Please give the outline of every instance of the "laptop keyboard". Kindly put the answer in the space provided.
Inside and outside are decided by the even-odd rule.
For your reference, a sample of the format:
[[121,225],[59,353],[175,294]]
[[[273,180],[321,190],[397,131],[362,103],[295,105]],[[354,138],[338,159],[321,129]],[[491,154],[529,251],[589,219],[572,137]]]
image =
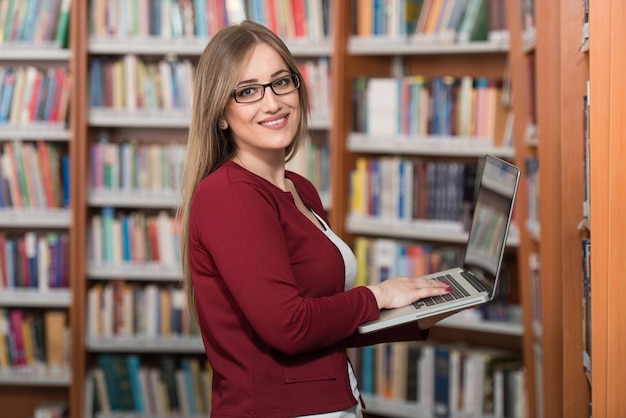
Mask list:
[[421,299],[413,303],[413,306],[418,309],[422,307],[432,306],[441,303],[449,301],[458,299],[469,295],[469,293],[459,285],[457,281],[450,275],[446,274],[437,277],[434,279],[444,283],[449,283],[452,290],[448,293],[444,295],[438,296],[429,297]]

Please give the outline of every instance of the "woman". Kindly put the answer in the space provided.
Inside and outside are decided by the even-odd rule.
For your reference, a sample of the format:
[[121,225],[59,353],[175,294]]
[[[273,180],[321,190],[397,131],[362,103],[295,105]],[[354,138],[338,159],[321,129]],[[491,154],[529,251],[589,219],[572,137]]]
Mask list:
[[308,180],[285,169],[285,162],[293,156],[307,132],[308,96],[304,81],[290,52],[278,37],[261,25],[247,21],[225,28],[212,38],[200,58],[196,76],[192,119],[187,147],[183,204],[181,208],[184,284],[199,324],[208,359],[213,368],[212,417],[361,417],[360,397],[354,373],[346,355],[346,347],[392,341],[424,339],[427,329],[440,318],[367,335],[358,335],[358,324],[377,318],[381,309],[403,306],[423,297],[445,294],[449,291],[445,284],[405,277],[391,278],[380,284],[352,288],[356,273],[356,261],[348,246],[332,233],[316,190]]

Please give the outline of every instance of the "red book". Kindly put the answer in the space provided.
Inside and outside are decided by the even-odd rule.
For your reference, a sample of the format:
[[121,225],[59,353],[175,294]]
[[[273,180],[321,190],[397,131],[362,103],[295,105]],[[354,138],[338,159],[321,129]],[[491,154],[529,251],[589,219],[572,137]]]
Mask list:
[[9,311],[9,347],[11,355],[12,364],[15,366],[21,366],[26,365],[26,359],[23,335],[22,327],[22,323],[24,319],[24,312],[19,309],[14,309]]
[[26,241],[24,237],[20,237],[17,241],[18,258],[19,270],[18,270],[21,274],[18,275],[19,285],[21,287],[31,287],[31,277],[28,260],[28,257],[26,249]]
[[54,193],[52,177],[55,174],[51,172],[48,148],[47,144],[43,141],[37,141],[36,145],[38,151],[39,161],[42,177],[46,202],[46,206],[50,208],[56,207]]
[[58,87],[60,91],[59,101],[58,106],[58,112],[55,120],[58,121],[64,122],[66,121],[69,108],[69,102],[71,90],[71,83],[68,76],[66,69],[62,67],[61,75],[62,73],[62,84]]
[[307,35],[307,20],[305,0],[293,0],[292,5],[293,23],[295,31],[295,35],[297,38],[306,37]]
[[32,93],[29,99],[28,108],[28,121],[33,121],[37,120],[39,107],[40,102],[42,93],[42,84],[44,76],[41,72],[37,71],[33,82]]
[[161,260],[159,252],[158,231],[157,218],[150,218],[148,221],[148,234],[149,252],[150,256],[149,261],[159,262]]
[[267,25],[269,29],[270,28],[274,33],[279,34],[278,20],[277,18],[275,0],[266,0]]
[[3,160],[2,164],[7,166],[2,168],[5,176],[8,176],[11,200],[13,208],[23,208],[23,201],[21,189],[19,183],[18,173],[16,165],[16,156],[14,147],[12,142],[6,142],[4,145],[4,152],[6,155],[2,156]]
[[0,233],[0,288],[6,289],[8,286],[8,279],[6,265],[6,253],[5,249],[6,243],[6,236],[4,233]]
[[53,103],[50,113],[49,118],[50,122],[58,121],[60,109],[61,95],[62,97],[65,81],[65,77],[64,70],[62,67],[56,68],[54,81],[56,85]]

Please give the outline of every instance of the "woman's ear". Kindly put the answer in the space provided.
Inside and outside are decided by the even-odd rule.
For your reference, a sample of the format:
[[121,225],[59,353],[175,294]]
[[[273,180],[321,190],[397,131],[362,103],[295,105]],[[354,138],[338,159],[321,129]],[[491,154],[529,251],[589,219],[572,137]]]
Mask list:
[[218,123],[218,127],[223,130],[226,130],[228,128],[228,124],[226,120],[224,119],[219,119]]

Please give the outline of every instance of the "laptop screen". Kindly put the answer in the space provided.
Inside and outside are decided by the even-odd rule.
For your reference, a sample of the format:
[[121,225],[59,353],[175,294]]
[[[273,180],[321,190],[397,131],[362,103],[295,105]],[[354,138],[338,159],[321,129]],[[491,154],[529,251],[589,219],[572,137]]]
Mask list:
[[486,155],[480,175],[480,179],[464,260],[464,268],[471,271],[489,285],[494,285],[501,265],[519,179],[519,170],[516,166],[490,155]]

